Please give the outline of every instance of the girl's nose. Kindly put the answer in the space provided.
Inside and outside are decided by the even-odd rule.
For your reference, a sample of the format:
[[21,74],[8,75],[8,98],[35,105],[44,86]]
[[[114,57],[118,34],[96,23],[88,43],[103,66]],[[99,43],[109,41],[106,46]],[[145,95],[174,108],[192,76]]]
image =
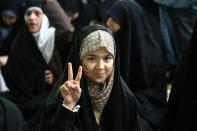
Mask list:
[[96,67],[98,69],[104,69],[104,61],[100,59],[101,60],[98,60]]

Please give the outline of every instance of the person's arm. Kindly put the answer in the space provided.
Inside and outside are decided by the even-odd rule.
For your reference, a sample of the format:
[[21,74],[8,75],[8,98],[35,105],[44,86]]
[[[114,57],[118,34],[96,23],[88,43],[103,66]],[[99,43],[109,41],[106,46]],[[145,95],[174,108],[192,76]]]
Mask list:
[[63,98],[63,103],[60,105],[59,105],[57,109],[50,109],[50,107],[46,106],[46,108],[43,112],[42,120],[41,121],[41,127],[40,131],[82,131],[80,121],[78,114],[78,110],[80,110],[78,105],[76,105],[79,99],[80,99],[81,93],[80,82],[82,74],[82,67],[80,66],[77,74],[75,79],[73,79],[73,74],[72,65],[70,62],[68,65],[68,80],[60,86],[60,91]]
[[64,36],[64,38],[70,39],[70,36],[71,38],[73,31],[74,33],[74,29],[73,25],[72,25],[64,11],[57,1],[58,0],[45,0],[45,3],[43,5],[43,10],[45,14],[46,14],[50,21],[50,22],[56,29],[57,34],[60,35]]

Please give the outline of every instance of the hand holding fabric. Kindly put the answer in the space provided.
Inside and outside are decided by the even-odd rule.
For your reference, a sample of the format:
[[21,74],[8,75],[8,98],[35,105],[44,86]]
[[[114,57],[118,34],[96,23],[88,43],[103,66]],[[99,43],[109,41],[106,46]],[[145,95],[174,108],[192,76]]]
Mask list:
[[49,83],[47,84],[53,84],[54,80],[54,76],[51,70],[45,70],[45,81]]

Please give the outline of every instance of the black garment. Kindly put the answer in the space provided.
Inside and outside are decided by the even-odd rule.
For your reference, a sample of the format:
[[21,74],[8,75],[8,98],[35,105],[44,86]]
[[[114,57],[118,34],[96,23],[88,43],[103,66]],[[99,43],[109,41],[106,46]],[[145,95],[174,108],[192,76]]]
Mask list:
[[[115,68],[114,81],[111,93],[108,101],[104,108],[103,113],[102,111],[100,126],[97,125],[94,114],[89,94],[88,93],[87,82],[83,75],[80,82],[80,86],[82,90],[82,93],[80,99],[77,104],[81,106],[78,113],[72,112],[65,108],[61,105],[63,101],[62,97],[60,93],[59,88],[67,79],[67,67],[65,69],[59,84],[54,89],[48,98],[48,100],[44,109],[43,116],[41,123],[41,127],[40,131],[57,131],[55,130],[62,131],[99,131],[99,127],[101,131],[139,131],[138,120],[138,116],[136,102],[134,96],[127,86],[125,82],[120,78],[119,68],[118,45],[117,48],[115,63]],[[90,33],[97,30],[103,30],[108,32],[111,34],[110,30],[103,26],[97,25],[85,27],[74,37],[74,44],[72,48],[69,56],[68,61],[72,63],[74,75],[75,76],[77,72],[78,68],[80,64],[79,53],[79,49],[83,39]]]
[[0,4],[1,7],[2,5],[2,10],[0,6],[0,54],[1,56],[2,54],[2,49],[1,49],[3,45],[9,34],[12,27],[12,25],[8,25],[4,22],[2,18],[2,14],[4,11],[8,11],[8,10],[12,12],[14,15],[15,13],[15,17],[17,17],[19,9],[17,8],[19,8],[19,4],[21,0],[7,0],[5,1],[1,1]]
[[0,13],[2,10],[6,10],[9,9],[15,12],[16,13],[17,13],[19,4],[22,0],[7,0],[5,1],[0,1]]
[[106,22],[108,18],[108,16],[106,12],[116,1],[119,1],[117,0],[96,0],[97,2],[97,9],[96,7],[97,11],[97,14],[95,19],[99,22],[103,24],[106,23]]
[[[66,19],[64,12],[60,7],[56,0],[52,2],[49,2],[43,5],[43,9],[53,26],[56,27],[55,41],[53,53],[50,61],[47,65],[37,45],[35,40],[32,35],[27,29],[26,25],[22,26],[19,31],[17,36],[11,45],[8,62],[4,68],[3,67],[2,73],[5,79],[7,85],[10,90],[9,95],[5,95],[16,104],[19,108],[24,116],[24,117],[27,122],[29,129],[37,131],[37,126],[40,120],[40,115],[42,106],[46,99],[53,86],[52,84],[48,84],[45,80],[45,76],[44,71],[48,69],[53,73],[55,81],[59,78],[63,70],[61,59],[59,55],[58,45],[63,45],[66,40],[72,33],[69,23]],[[65,47],[65,51],[69,50]]]
[[148,121],[154,128],[158,126],[158,122],[159,122],[162,116],[166,103],[166,79],[165,81],[166,65],[165,58],[162,51],[161,47],[159,44],[159,39],[155,38],[155,37],[148,20],[147,21],[144,12],[140,6],[134,1],[126,0],[122,0],[124,1],[119,1],[114,4],[108,11],[109,16],[120,25],[120,29],[117,33],[119,42],[120,56],[120,71],[123,78],[134,93],[137,97],[139,109],[139,114],[140,112],[142,118]]
[[[23,1],[25,0],[18,0],[17,3],[17,4],[14,5],[15,8],[17,8],[17,18],[13,26],[12,27],[12,28],[8,35],[4,41],[2,47],[0,49],[0,55],[8,55],[10,50],[10,48],[14,40],[20,31],[21,28],[24,23],[24,14]],[[10,2],[9,0],[8,4]],[[16,0],[13,1],[15,1],[16,2]],[[12,1],[14,0],[11,0]]]
[[151,0],[135,0],[141,7],[143,11],[143,13],[145,17],[146,23],[147,21],[150,26],[149,31],[150,29],[153,34],[154,38],[160,46],[163,54],[165,58],[166,62],[166,67],[168,68],[169,64],[167,62],[166,49],[164,45],[163,35],[162,37],[159,21],[159,11],[158,4],[157,4]]
[[66,11],[73,12],[80,12],[81,8],[81,0],[71,0],[73,1],[67,0],[58,0],[59,3],[64,10],[64,11],[68,12]]
[[197,122],[197,98],[196,77],[195,77],[197,73],[197,64],[196,59],[197,55],[196,51],[197,47],[196,43],[197,39],[197,21],[196,23],[192,37],[190,43],[187,48],[183,56],[179,66],[178,66],[176,71],[175,74],[174,80],[168,104],[167,112],[162,123],[161,131],[196,131],[197,129],[196,120]]
[[92,21],[93,21],[98,24],[98,23],[103,24],[105,23],[108,17],[106,13],[107,9],[109,9],[112,5],[113,3],[117,1],[118,0],[80,0],[81,2],[81,8],[79,16],[73,23],[76,28],[76,29],[80,29],[85,26],[89,25],[91,22]]
[[31,7],[37,7],[41,8],[42,4],[44,4],[44,1],[42,0],[24,0],[24,6],[25,10]]
[[153,15],[158,21],[159,19],[159,11],[158,4],[157,4],[152,0],[134,0],[139,3],[140,6],[141,4],[141,8],[142,7],[147,11]]
[[17,105],[15,105],[10,101],[2,97],[0,97],[0,127],[1,131],[27,131],[26,125],[22,115],[21,113],[16,106]]

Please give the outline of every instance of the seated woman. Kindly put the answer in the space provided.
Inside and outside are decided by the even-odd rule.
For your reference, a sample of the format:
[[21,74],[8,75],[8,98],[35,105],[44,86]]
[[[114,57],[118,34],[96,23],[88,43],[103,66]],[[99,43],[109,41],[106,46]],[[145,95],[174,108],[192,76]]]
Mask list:
[[74,28],[68,20],[66,15],[56,0],[24,0],[24,12],[23,16],[24,20],[21,24],[16,36],[12,42],[9,51],[8,60],[6,64],[2,69],[2,73],[9,91],[1,94],[16,104],[22,113],[30,131],[38,131],[38,128],[42,106],[45,102],[56,81],[60,77],[63,70],[63,62],[60,47],[68,47],[64,49],[65,55],[70,46],[65,41],[69,40],[74,30]]
[[60,81],[57,85],[60,88],[54,88],[54,89],[49,96],[44,111],[41,122],[41,131],[91,131],[102,130],[111,131],[139,131],[138,120],[138,116],[136,102],[133,94],[120,76],[118,48],[117,43],[113,34],[108,28],[100,25],[92,25],[82,28],[74,38],[74,44],[69,54],[68,61],[68,65],[65,69]]

